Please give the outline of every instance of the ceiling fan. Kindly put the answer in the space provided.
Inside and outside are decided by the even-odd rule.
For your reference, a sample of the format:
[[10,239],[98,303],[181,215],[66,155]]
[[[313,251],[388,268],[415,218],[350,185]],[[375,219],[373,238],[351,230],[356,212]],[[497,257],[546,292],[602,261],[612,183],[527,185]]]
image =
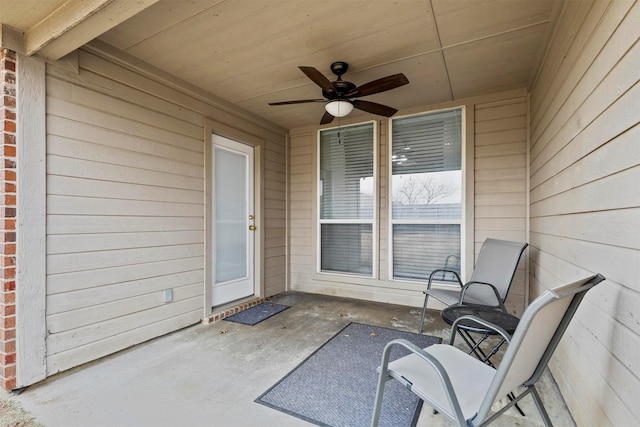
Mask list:
[[331,71],[339,77],[333,83],[329,80],[319,71],[313,67],[299,66],[301,71],[322,89],[322,94],[326,99],[310,99],[286,101],[269,103],[270,106],[320,102],[326,103],[325,107],[326,111],[319,124],[328,124],[336,117],[343,117],[347,115],[355,108],[374,114],[390,117],[396,113],[397,109],[373,102],[356,99],[365,96],[375,94],[400,87],[409,83],[408,79],[401,73],[392,75],[375,80],[357,87],[352,83],[341,79],[348,69],[347,62],[338,61],[331,64]]

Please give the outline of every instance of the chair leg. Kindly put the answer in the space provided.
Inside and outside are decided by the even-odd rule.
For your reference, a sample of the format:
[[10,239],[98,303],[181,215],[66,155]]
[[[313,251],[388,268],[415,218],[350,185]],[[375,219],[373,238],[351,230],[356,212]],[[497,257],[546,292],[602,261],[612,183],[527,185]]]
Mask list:
[[[380,367],[381,371],[379,375],[374,404],[374,407],[371,424],[371,427],[377,427],[379,422],[380,414],[385,385],[387,381],[390,377],[386,375],[382,372],[383,367]],[[386,371],[386,366],[384,366],[384,367]]]
[[482,361],[495,368],[495,367],[490,361],[488,357],[485,353],[480,346],[484,341],[488,338],[489,334],[484,334],[482,338],[478,341],[475,340],[469,332],[463,329],[458,328],[459,335],[461,336],[469,348],[468,354],[473,354],[477,358]]
[[534,384],[532,384],[528,387],[531,391],[531,394],[537,408],[546,427],[552,427],[553,425],[543,404],[539,394],[536,389]]
[[[522,416],[526,416],[526,414],[524,412],[516,402],[514,405],[514,406],[520,414]],[[510,401],[513,401],[515,398],[515,396],[513,392],[506,395],[508,397]]]
[[513,406],[517,405],[520,400],[532,392],[530,388],[526,388],[524,392],[517,396],[510,397],[510,402],[508,403],[499,410],[479,424],[480,426],[484,427],[489,425],[509,409]]
[[421,315],[420,325],[419,326],[418,333],[422,333],[424,322],[426,314],[428,298],[429,298],[429,294],[427,293],[426,292],[425,297],[423,307]]

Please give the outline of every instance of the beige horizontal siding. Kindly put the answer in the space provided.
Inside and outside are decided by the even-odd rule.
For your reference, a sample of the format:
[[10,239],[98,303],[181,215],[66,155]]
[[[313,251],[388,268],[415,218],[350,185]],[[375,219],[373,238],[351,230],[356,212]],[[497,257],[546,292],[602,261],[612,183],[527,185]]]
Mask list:
[[[526,172],[527,168],[527,113],[528,105],[526,96],[521,96],[503,100],[475,104],[475,225],[475,250],[477,255],[483,242],[488,238],[494,238],[525,242],[527,226],[526,222],[527,188]],[[526,254],[522,258],[508,294],[506,306],[510,312],[521,315],[524,310],[526,302]]]
[[[195,97],[175,85],[169,86],[159,77],[130,69],[125,60],[108,60],[92,47],[79,52],[79,74],[53,65],[47,68],[47,314],[47,371],[49,375],[200,321],[204,314],[205,217],[204,118],[211,118],[242,129],[265,140],[263,163],[263,223],[262,296],[268,296],[286,290],[286,151],[284,134],[220,111],[201,97]],[[174,301],[165,304],[162,292],[172,288]]]
[[[121,99],[98,92],[80,82],[66,81],[49,73],[47,80],[47,159],[47,210],[49,226],[47,232],[47,360],[49,373],[72,367],[79,360],[87,361],[124,347],[127,335],[157,322],[181,318],[183,326],[196,322],[202,315],[203,273],[203,165],[202,128],[136,104],[129,99]],[[161,261],[177,268],[177,261],[195,257],[200,261],[192,264],[189,272],[168,269],[160,282],[156,271],[147,267]],[[105,284],[99,277],[115,273],[127,267],[130,274],[137,269],[136,281],[121,280]],[[122,214],[149,220],[144,230],[132,231],[121,218]],[[163,289],[173,289],[174,302],[164,304]],[[98,351],[107,338],[114,341],[111,348]],[[181,218],[197,218],[195,223],[181,224]],[[68,279],[83,273],[83,282]],[[55,228],[55,223],[66,223],[65,229]],[[168,222],[174,230],[163,229]],[[64,287],[55,286],[57,282],[64,283]],[[74,218],[81,228],[75,228]]]
[[626,1],[566,2],[543,67],[531,92],[531,298],[560,283],[598,272],[608,279],[587,294],[550,365],[567,403],[578,425],[607,426],[637,425],[640,421],[637,397],[640,393],[640,365],[636,362],[640,348],[640,328],[637,317],[640,300],[640,200],[637,189],[640,178],[640,90],[638,29],[640,25],[640,7],[637,2]]

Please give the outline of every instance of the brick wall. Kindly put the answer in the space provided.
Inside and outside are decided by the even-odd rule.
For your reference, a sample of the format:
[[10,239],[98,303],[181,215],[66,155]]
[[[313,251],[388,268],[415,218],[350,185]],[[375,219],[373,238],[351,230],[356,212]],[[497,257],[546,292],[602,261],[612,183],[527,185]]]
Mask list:
[[0,165],[0,317],[0,386],[6,390],[10,390],[16,387],[16,318],[15,308],[16,238],[16,85],[16,57],[14,52],[3,48],[0,52],[0,122],[0,152],[2,157]]

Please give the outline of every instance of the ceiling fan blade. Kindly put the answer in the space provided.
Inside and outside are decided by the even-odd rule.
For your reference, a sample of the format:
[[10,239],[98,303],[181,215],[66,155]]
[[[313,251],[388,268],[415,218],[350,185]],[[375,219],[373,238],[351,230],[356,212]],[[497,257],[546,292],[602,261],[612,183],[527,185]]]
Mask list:
[[371,113],[378,115],[389,117],[393,116],[398,110],[397,109],[380,104],[368,101],[360,100],[351,101],[355,108]]
[[371,95],[393,89],[408,84],[409,82],[405,75],[401,73],[392,75],[375,80],[358,87],[346,95],[348,97],[357,97]]
[[319,71],[313,67],[299,66],[299,69],[309,78],[315,83],[323,89],[324,91],[332,93],[336,91],[332,83]]
[[296,104],[307,103],[322,102],[326,102],[326,99],[306,99],[304,100],[299,100],[285,101],[268,103],[268,105],[274,106],[277,105],[283,105]]
[[334,118],[334,116],[327,112],[325,112],[320,122],[321,125],[327,124],[332,122]]

